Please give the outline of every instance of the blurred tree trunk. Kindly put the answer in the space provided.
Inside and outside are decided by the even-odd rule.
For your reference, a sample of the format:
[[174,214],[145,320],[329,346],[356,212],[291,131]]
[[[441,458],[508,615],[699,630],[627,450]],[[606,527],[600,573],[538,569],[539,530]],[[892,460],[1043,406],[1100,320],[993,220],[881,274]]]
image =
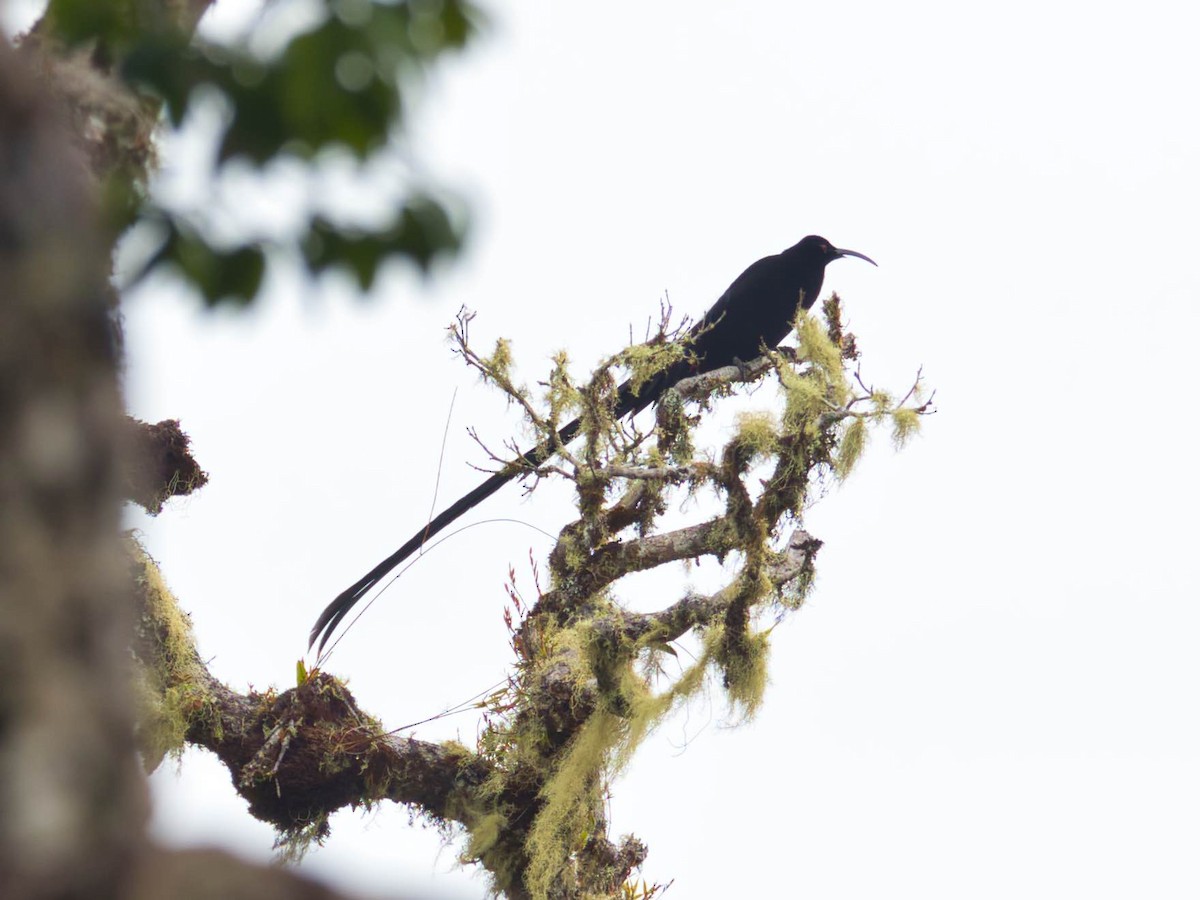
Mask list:
[[117,897],[142,845],[147,809],[144,782],[135,763],[126,648],[133,617],[121,574],[117,438],[121,421],[106,279],[108,262],[83,161],[70,138],[62,112],[17,55],[0,46],[0,353],[0,677],[0,895],[7,897]]
[[215,853],[165,853],[146,841],[147,793],[135,752],[129,640],[134,622],[130,575],[120,536],[122,417],[108,273],[111,241],[97,214],[91,173],[65,111],[25,56],[0,44],[0,898],[333,897],[329,891],[278,870],[256,868]]

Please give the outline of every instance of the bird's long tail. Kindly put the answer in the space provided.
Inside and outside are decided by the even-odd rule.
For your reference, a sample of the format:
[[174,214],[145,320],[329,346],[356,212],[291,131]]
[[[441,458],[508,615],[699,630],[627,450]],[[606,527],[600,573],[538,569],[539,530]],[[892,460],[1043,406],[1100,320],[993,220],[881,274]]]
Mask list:
[[[505,484],[525,471],[546,461],[553,453],[553,448],[540,444],[524,452],[519,459],[490,477],[436,516],[394,552],[334,599],[322,612],[310,632],[309,649],[316,643],[319,654],[343,619],[356,604],[393,569],[423,547],[426,542],[479,503],[496,492]],[[656,399],[670,379],[665,371],[652,379],[635,394],[628,380],[619,386],[613,415],[618,418],[637,413]],[[581,419],[577,418],[559,430],[558,438],[562,445],[570,443],[580,431]]]
[[[437,515],[394,552],[340,594],[324,609],[311,630],[309,644],[310,650],[319,638],[318,650],[319,654],[339,624],[355,604],[361,599],[393,569],[422,547],[426,542],[476,505],[493,494],[528,467],[541,465],[553,452],[545,446],[536,446],[523,453],[519,459],[490,477]],[[580,427],[580,419],[575,419],[557,432],[559,439],[564,445],[574,438]]]

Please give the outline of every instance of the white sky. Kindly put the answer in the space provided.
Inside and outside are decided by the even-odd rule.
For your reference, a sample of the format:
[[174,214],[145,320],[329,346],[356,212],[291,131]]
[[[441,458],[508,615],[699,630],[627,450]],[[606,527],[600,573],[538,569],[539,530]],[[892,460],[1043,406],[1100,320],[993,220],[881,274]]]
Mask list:
[[[645,877],[677,882],[668,897],[803,896],[822,898],[1194,897],[1200,892],[1197,613],[1195,358],[1200,137],[1196,8],[1182,3],[948,3],[492,3],[493,28],[429,93],[414,145],[429,169],[469,198],[478,224],[464,263],[428,287],[401,272],[363,304],[337,279],[315,287],[282,277],[260,313],[205,315],[191,298],[161,287],[128,303],[130,406],[142,419],[181,418],[213,483],[142,527],[218,675],[237,687],[289,686],[311,621],[330,598],[403,541],[427,517],[446,413],[457,388],[438,507],[478,483],[468,424],[497,444],[515,432],[517,416],[451,357],[442,332],[462,302],[479,311],[473,331],[481,346],[508,335],[531,381],[564,346],[582,372],[642,328],[667,290],[678,311],[700,314],[746,265],[816,232],[881,264],[834,263],[825,284],[843,294],[871,381],[903,390],[921,364],[941,410],[899,455],[880,434],[856,474],[809,513],[808,528],[825,541],[811,603],[774,632],[771,690],[758,720],[728,730],[716,692],[651,738],[613,793],[614,834],[632,830],[651,846]],[[439,548],[385,595],[341,644],[330,666],[389,727],[424,718],[503,679],[508,658],[501,613],[509,563],[529,590],[528,550],[544,556],[550,542],[520,525],[485,525]],[[347,888],[441,898],[480,898],[486,885],[400,809],[335,817],[333,838],[304,867]],[[257,860],[269,856],[271,832],[251,820],[214,758],[196,751],[154,779],[157,831],[171,842],[215,842]],[[540,488],[531,501],[508,489],[472,518],[514,516],[552,532],[567,518],[569,491]],[[622,588],[629,604],[654,609],[720,577],[713,564]],[[417,737],[474,739],[477,722],[467,715],[417,729]],[[213,26],[238,20],[242,5],[224,0]],[[763,386],[748,405],[771,407],[776,390]]]

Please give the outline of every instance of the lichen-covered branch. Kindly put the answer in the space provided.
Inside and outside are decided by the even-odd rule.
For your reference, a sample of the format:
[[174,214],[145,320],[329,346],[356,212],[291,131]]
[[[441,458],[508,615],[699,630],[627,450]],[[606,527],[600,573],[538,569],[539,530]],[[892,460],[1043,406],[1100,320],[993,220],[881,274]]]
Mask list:
[[[516,659],[509,685],[487,700],[486,726],[475,748],[398,737],[358,706],[345,686],[327,673],[300,671],[296,687],[280,692],[238,694],[206,673],[184,619],[141,550],[130,551],[144,600],[137,652],[145,671],[143,747],[151,765],[186,742],[208,747],[222,759],[254,814],[272,823],[295,849],[326,832],[329,814],[340,808],[394,800],[468,836],[462,857],[485,866],[497,890],[514,899],[556,900],[615,896],[649,851],[636,837],[610,838],[603,799],[609,782],[651,730],[715,678],[735,711],[746,718],[757,710],[765,684],[769,629],[757,625],[764,610],[778,616],[799,607],[811,583],[820,541],[802,527],[811,486],[825,476],[846,477],[861,452],[869,425],[891,421],[895,436],[932,410],[917,384],[897,403],[846,370],[858,358],[853,336],[843,332],[837,296],[825,304],[823,317],[798,321],[799,348],[683,380],[660,400],[654,432],[644,434],[613,418],[614,366],[623,365],[645,377],[677,358],[677,351],[618,353],[583,385],[572,381],[561,354],[547,382],[546,410],[511,375],[510,349],[502,342],[489,358],[472,351],[467,336],[468,316],[460,317],[456,343],[466,362],[515,401],[545,444],[554,448],[560,420],[578,415],[588,420],[583,451],[561,455],[534,474],[571,479],[580,494],[580,517],[563,528],[549,559],[550,584],[527,606],[515,591],[509,620]],[[710,595],[691,594],[654,613],[635,613],[623,607],[617,592],[624,575],[706,555],[727,564],[727,582]],[[742,415],[726,445],[701,454],[692,444],[699,413],[738,385],[772,374],[780,380],[783,410]],[[721,511],[665,532],[656,527],[674,492],[715,494]],[[659,662],[675,640],[694,633],[700,647],[693,662],[668,678]]]
[[[710,595],[689,594],[667,608],[652,614],[626,614],[623,638],[636,642],[650,635],[663,642],[676,640],[694,628],[707,626],[717,620],[728,608],[732,599],[731,587]],[[797,527],[789,537],[786,550],[768,565],[766,575],[774,590],[782,592],[787,586],[812,577],[816,554],[822,542]]]
[[[613,365],[625,365],[644,378],[678,355],[618,353],[587,383],[567,391],[566,359],[560,356],[547,383],[549,414],[537,412],[531,392],[511,379],[511,349],[503,342],[490,358],[471,352],[465,328],[456,334],[463,358],[519,405],[544,441],[553,446],[557,421],[580,414],[591,429],[584,451],[538,471],[572,479],[579,493],[581,517],[564,527],[549,560],[552,582],[513,629],[518,664],[510,692],[498,702],[478,752],[497,767],[489,783],[493,844],[475,832],[467,853],[497,873],[517,866],[521,878],[497,877],[498,887],[519,896],[574,897],[616,889],[586,880],[594,837],[604,833],[603,789],[646,733],[716,673],[733,706],[748,716],[757,708],[765,681],[767,633],[754,627],[757,613],[767,605],[784,610],[798,608],[812,580],[819,541],[800,526],[812,484],[825,475],[847,478],[865,443],[867,426],[890,421],[897,445],[910,435],[919,417],[933,411],[918,382],[898,403],[847,372],[859,356],[855,339],[842,328],[837,296],[824,303],[822,315],[798,320],[799,348],[683,380],[659,402],[655,445],[612,419]],[[613,592],[624,575],[703,555],[737,562],[726,586],[709,596],[688,596],[660,612],[642,615],[625,611]],[[782,415],[766,412],[741,417],[735,436],[717,452],[704,456],[694,450],[691,432],[698,419],[683,403],[706,404],[740,384],[760,378],[776,372],[785,396]],[[724,500],[723,513],[664,533],[654,527],[673,489],[693,493],[708,489]],[[652,660],[688,631],[700,632],[701,654],[682,674],[663,683]],[[535,816],[512,796],[528,797],[531,779],[536,792]]]
[[252,813],[288,834],[323,823],[328,813],[347,805],[357,806],[385,799],[416,806],[435,818],[454,819],[455,794],[481,782],[489,773],[463,749],[387,734],[379,722],[361,710],[344,684],[321,672],[304,673],[292,690],[238,693],[211,676],[195,647],[189,621],[165,585],[155,563],[132,541],[128,546],[130,580],[136,587],[139,614],[134,650],[141,663],[143,708],[139,738],[147,768],[155,769],[166,753],[179,751],[186,742],[212,750],[229,769],[240,793],[250,801]]

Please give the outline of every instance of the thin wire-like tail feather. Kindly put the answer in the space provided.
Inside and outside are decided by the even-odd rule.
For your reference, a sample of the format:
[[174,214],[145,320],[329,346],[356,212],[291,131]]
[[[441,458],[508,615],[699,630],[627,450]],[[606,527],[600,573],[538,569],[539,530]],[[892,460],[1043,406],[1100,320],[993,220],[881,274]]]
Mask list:
[[[392,570],[421,548],[432,538],[476,505],[496,492],[508,482],[522,473],[523,467],[514,465],[493,475],[433,518],[398,549],[334,599],[322,612],[310,632],[309,649],[316,643],[319,654],[343,619],[358,602]],[[663,389],[658,384],[668,379],[658,376],[642,387],[636,396],[628,380],[618,387],[614,415],[618,418],[637,412],[649,405]],[[553,452],[542,445],[525,451],[517,462],[536,467],[547,460]],[[581,420],[577,418],[558,431],[558,439],[564,445],[573,440],[580,430]]]
[[[393,569],[422,547],[426,542],[476,505],[493,494],[515,477],[521,474],[522,468],[512,467],[493,475],[445,509],[405,542],[402,546],[341,593],[324,609],[310,632],[309,648],[318,642],[319,654],[339,624],[357,602],[361,599]],[[520,461],[529,466],[541,465],[550,455],[545,447],[533,447],[521,455]],[[559,439],[565,444],[574,438],[580,428],[580,420],[576,419],[559,430]]]

